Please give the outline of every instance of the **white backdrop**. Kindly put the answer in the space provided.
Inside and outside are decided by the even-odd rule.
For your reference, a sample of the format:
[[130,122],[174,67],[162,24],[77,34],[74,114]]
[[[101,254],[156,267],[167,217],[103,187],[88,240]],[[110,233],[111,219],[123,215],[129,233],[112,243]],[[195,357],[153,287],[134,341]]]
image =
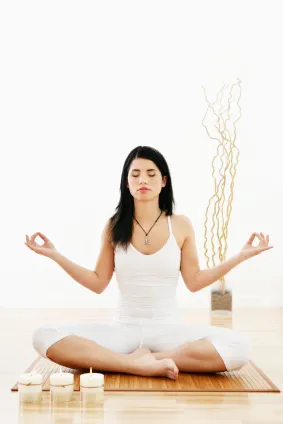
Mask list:
[[[0,15],[1,63],[0,69],[1,157],[1,286],[0,307],[114,307],[117,300],[117,283],[114,274],[110,284],[100,296],[81,286],[53,261],[36,254],[25,246],[25,235],[40,231],[46,234],[61,253],[83,266],[93,269],[99,251],[102,227],[113,212],[119,198],[119,185],[123,163],[130,150],[139,145],[150,145],[160,150],[167,160],[171,171],[176,204],[175,212],[189,216],[194,225],[201,267],[206,268],[203,246],[205,209],[214,191],[210,165],[216,151],[216,142],[209,138],[201,124],[207,107],[202,86],[206,88],[211,102],[223,83],[235,84],[237,76],[242,82],[242,117],[237,126],[237,145],[240,150],[228,240],[228,258],[240,249],[253,231],[270,234],[270,243],[274,248],[239,265],[227,275],[233,294],[234,306],[283,306],[282,230],[282,139],[281,122],[283,85],[281,55],[282,25],[279,10],[280,1],[238,1],[237,6],[231,1],[168,2],[150,1],[91,2],[49,1],[2,2]],[[178,295],[180,307],[209,307],[211,286],[197,293],[188,292],[180,276]]]

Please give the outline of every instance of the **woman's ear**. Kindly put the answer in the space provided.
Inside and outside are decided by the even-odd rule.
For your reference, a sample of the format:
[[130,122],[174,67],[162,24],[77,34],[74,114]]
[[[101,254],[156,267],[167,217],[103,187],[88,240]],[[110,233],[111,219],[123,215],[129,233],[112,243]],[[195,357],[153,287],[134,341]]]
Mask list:
[[165,187],[167,182],[167,176],[164,176],[163,179],[163,183],[162,187]]

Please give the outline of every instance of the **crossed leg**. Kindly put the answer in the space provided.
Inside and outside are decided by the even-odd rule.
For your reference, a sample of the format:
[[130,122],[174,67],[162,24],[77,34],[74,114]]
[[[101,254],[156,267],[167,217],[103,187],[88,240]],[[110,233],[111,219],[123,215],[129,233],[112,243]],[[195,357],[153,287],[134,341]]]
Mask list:
[[191,342],[186,342],[175,349],[167,351],[152,353],[153,356],[157,359],[170,358],[174,360],[180,372],[216,372],[227,371],[224,361],[210,341],[206,340],[198,340]]
[[[93,323],[89,325],[81,324],[73,326],[60,326],[53,325],[39,328],[34,333],[34,347],[41,355],[47,357],[47,349],[49,358],[62,365],[78,368],[91,366],[95,369],[118,371],[119,370],[141,375],[162,375],[167,374],[171,379],[171,373],[176,374],[176,365],[181,372],[213,372],[240,369],[250,358],[249,340],[242,335],[226,328],[207,326],[189,326],[184,324],[162,327],[156,326],[154,322],[150,324],[150,331],[142,341],[139,347],[149,349],[150,357],[144,358],[145,362],[132,362],[136,358],[132,355],[134,348],[138,347],[140,334],[138,328],[98,323]],[[162,369],[155,370],[159,365]]]
[[228,328],[209,326],[191,326],[185,324],[181,324],[167,329],[159,330],[154,328],[151,336],[144,338],[142,346],[149,348],[153,356],[157,359],[172,358],[181,372],[218,372],[229,371],[239,369],[247,363],[251,356],[251,347],[250,342],[246,336]]

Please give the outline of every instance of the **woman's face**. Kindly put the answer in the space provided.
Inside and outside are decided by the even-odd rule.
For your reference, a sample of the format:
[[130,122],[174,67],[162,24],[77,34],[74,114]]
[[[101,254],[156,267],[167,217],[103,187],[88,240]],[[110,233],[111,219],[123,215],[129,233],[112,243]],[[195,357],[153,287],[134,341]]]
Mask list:
[[[167,177],[165,176],[162,178],[161,172],[155,164],[155,163],[147,159],[138,158],[133,160],[130,166],[127,179],[127,185],[133,197],[137,199],[150,199],[154,197],[159,194],[162,188],[166,185]],[[145,187],[149,189],[145,191],[140,190],[141,187]]]

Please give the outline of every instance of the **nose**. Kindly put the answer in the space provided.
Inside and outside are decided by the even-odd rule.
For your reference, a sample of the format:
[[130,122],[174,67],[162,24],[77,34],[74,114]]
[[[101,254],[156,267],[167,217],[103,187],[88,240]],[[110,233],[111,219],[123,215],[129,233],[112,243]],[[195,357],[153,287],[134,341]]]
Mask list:
[[146,178],[142,175],[140,175],[139,180],[140,183],[145,183],[146,182]]

